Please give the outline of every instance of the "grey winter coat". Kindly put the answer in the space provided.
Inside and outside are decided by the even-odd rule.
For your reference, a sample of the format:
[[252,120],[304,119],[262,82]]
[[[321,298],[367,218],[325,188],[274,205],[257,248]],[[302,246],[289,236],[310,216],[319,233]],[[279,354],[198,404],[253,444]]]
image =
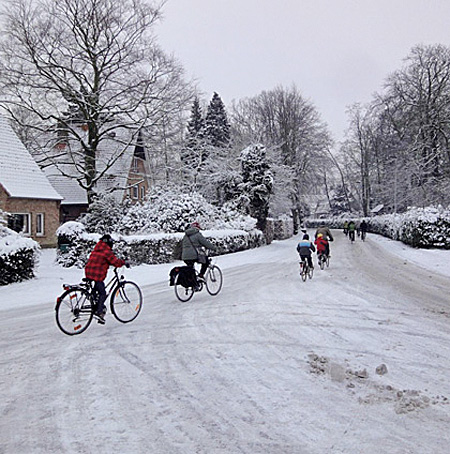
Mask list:
[[193,227],[189,227],[185,232],[185,234],[182,240],[182,261],[191,260],[197,260],[198,256],[197,251],[201,253],[204,247],[212,250],[215,248],[213,244],[205,238],[199,230],[199,229]]
[[330,230],[327,226],[321,226],[316,230],[315,234],[315,238],[317,238],[318,234],[320,234],[321,233],[325,239],[329,241],[333,241],[333,237]]

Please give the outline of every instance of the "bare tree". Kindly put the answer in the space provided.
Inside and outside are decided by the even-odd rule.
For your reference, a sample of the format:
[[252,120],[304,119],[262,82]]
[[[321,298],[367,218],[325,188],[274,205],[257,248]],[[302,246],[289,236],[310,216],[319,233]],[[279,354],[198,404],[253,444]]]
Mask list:
[[[170,113],[178,110],[191,95],[188,84],[183,81],[183,71],[180,65],[157,46],[153,33],[154,25],[160,18],[164,1],[155,4],[142,0],[14,0],[9,2],[3,12],[4,34],[0,49],[0,104],[19,127],[34,131],[32,147],[44,150],[43,163],[49,162],[58,167],[61,172],[74,177],[87,192],[91,202],[98,179],[108,175],[108,171],[140,133],[153,125],[160,125]],[[109,139],[118,128],[129,132],[116,135],[118,142],[122,140],[117,149],[101,167],[97,164],[97,152],[103,140]],[[63,158],[54,148],[63,134],[71,147],[69,151],[65,150]],[[66,171],[62,163],[71,163],[76,173]],[[61,134],[57,138],[56,129]]]
[[270,91],[265,91],[253,98],[245,99],[234,105],[231,118],[235,140],[243,143],[264,143],[269,150],[278,150],[281,164],[292,169],[291,181],[285,181],[284,187],[289,190],[289,194],[284,195],[291,200],[291,208],[294,215],[302,209],[302,196],[314,193],[319,193],[323,188],[323,168],[332,164],[326,151],[331,141],[328,131],[317,110],[311,102],[303,97],[296,87],[286,88],[278,87]]
[[403,165],[407,164],[411,174],[405,181],[411,186],[416,203],[426,204],[439,202],[446,198],[450,172],[450,48],[441,45],[427,46],[421,45],[413,48],[407,57],[403,68],[395,72],[387,79],[385,92],[379,97],[388,115],[388,119],[392,127],[393,139],[401,142],[402,148],[407,151]]

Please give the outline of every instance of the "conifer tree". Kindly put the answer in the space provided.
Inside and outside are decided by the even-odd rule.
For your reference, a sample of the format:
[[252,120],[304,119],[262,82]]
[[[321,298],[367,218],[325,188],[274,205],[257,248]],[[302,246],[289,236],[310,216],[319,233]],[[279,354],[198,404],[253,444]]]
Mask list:
[[191,116],[187,126],[188,133],[187,134],[186,146],[182,152],[181,158],[184,164],[192,169],[197,168],[204,159],[205,139],[205,120],[203,119],[200,104],[197,96],[194,100],[191,110]]
[[227,148],[230,143],[230,126],[223,102],[219,95],[215,92],[208,106],[205,122],[205,131],[206,139],[211,146],[222,148]]

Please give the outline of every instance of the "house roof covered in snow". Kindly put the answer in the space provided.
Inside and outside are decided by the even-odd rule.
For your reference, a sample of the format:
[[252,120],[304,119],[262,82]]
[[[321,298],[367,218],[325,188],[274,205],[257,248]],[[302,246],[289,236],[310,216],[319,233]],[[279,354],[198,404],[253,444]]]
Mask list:
[[[98,172],[101,172],[107,168],[105,174],[98,180],[96,188],[98,192],[102,193],[109,192],[117,201],[121,201],[123,198],[129,172],[134,154],[135,146],[135,140],[132,140],[134,131],[121,130],[101,141],[97,150],[96,167]],[[62,175],[55,166],[50,166],[45,169],[46,174],[53,185],[64,198],[62,205],[75,204],[88,204],[87,193],[77,182],[77,178],[82,178],[82,175],[73,163],[67,162],[62,162],[57,165],[67,175]],[[79,146],[73,140],[70,144],[71,148]]]
[[35,161],[28,150],[27,150],[4,117],[0,114],[0,183],[11,198],[29,198],[38,199],[61,200],[61,195],[56,191]]

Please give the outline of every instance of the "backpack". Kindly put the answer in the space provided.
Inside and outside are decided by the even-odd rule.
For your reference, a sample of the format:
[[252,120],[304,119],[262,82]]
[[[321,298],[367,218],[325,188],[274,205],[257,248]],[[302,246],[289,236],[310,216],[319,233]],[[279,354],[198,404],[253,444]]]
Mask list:
[[173,250],[172,254],[172,258],[175,260],[181,260],[182,254],[182,240],[179,240],[176,244]]

